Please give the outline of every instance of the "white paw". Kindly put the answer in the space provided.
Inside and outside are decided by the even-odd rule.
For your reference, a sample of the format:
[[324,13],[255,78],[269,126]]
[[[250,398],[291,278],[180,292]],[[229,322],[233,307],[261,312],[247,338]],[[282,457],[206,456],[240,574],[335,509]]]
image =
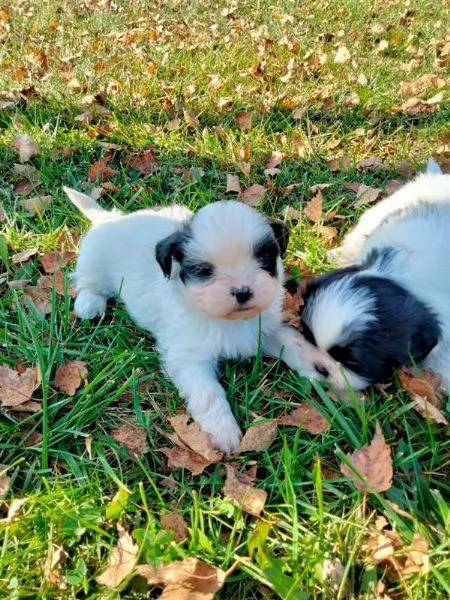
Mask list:
[[93,294],[84,290],[81,290],[76,298],[74,308],[76,316],[81,319],[91,319],[103,315],[106,309],[106,299],[105,297]]
[[201,423],[202,430],[210,434],[213,446],[226,454],[231,454],[238,448],[242,435],[242,433],[236,421],[231,413],[228,415],[223,416],[213,424],[206,422]]

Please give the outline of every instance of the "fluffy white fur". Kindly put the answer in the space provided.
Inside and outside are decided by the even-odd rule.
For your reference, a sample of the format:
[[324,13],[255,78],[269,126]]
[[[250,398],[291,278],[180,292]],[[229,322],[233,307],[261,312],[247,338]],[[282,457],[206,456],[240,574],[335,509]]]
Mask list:
[[[423,365],[440,374],[446,388],[450,388],[450,175],[444,175],[437,164],[430,159],[426,173],[421,174],[398,191],[368,210],[363,214],[354,230],[348,234],[340,248],[332,251],[332,256],[342,268],[343,277],[326,280],[306,307],[309,325],[318,347],[325,356],[330,347],[341,344],[343,339],[348,339],[350,331],[354,339],[376,317],[373,297],[362,287],[354,287],[362,277],[375,276],[382,280],[393,281],[419,300],[436,315],[441,331],[438,342],[423,361]],[[404,314],[402,304],[391,308],[397,311],[397,323],[401,324]],[[357,388],[365,387],[369,381],[362,378]],[[344,369],[344,374],[351,375],[352,370]],[[393,297],[384,299],[386,303],[393,302]],[[379,323],[377,327],[382,328],[385,324]],[[364,268],[352,270],[352,266]],[[379,259],[370,260],[378,254]]]
[[[317,377],[315,357],[322,369],[328,369],[331,380],[338,380],[341,374],[330,357],[321,357],[319,351],[296,332],[282,324],[283,268],[279,252],[276,257],[277,275],[272,277],[255,259],[254,249],[261,239],[274,236],[269,221],[255,210],[241,203],[232,201],[216,202],[201,209],[194,215],[182,206],[137,211],[128,215],[105,211],[91,198],[74,190],[64,188],[70,199],[92,222],[92,227],[82,240],[73,280],[77,291],[75,311],[80,319],[89,319],[104,314],[108,297],[120,297],[133,320],[155,337],[164,368],[186,402],[188,411],[206,432],[210,433],[215,446],[226,452],[232,452],[239,443],[241,433],[216,374],[218,359],[248,357],[256,355],[260,341],[264,353],[284,360],[289,366],[305,376]],[[183,240],[184,259],[214,265],[214,276],[203,281],[184,281],[176,252],[168,260],[169,277],[163,271],[155,256],[160,242],[169,241],[188,225],[187,234]],[[233,290],[247,288],[254,294],[242,305],[237,305]]]

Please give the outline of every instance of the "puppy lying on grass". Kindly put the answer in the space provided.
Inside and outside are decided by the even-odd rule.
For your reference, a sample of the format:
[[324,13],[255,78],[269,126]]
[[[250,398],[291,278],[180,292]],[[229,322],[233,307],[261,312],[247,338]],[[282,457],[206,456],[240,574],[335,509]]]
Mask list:
[[201,208],[196,214],[181,206],[141,210],[127,215],[106,211],[90,197],[69,188],[63,188],[71,201],[94,224],[82,241],[74,275],[76,291],[75,312],[80,319],[89,319],[104,314],[108,297],[120,297],[133,320],[155,337],[164,368],[186,402],[189,413],[211,437],[214,445],[224,452],[232,452],[239,444],[241,433],[216,374],[219,358],[254,357],[260,348],[266,354],[277,358],[281,356],[287,365],[302,375],[314,378],[325,373],[330,382],[343,382],[335,360],[320,352],[297,332],[282,323],[282,306],[284,293],[282,259],[288,243],[288,231],[283,223],[267,219],[255,210],[237,201],[220,201]]

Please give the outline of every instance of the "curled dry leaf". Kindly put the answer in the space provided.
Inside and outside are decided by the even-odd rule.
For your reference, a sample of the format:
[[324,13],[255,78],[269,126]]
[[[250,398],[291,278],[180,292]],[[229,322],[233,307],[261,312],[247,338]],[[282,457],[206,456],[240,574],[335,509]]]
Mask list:
[[262,199],[265,195],[267,191],[265,187],[259,184],[254,184],[248,188],[240,193],[238,199],[242,202],[252,207],[257,206]]
[[49,195],[41,195],[36,197],[28,198],[23,200],[23,206],[26,212],[30,215],[40,214],[46,210],[50,206],[52,202],[52,197]]
[[374,437],[370,445],[365,445],[348,456],[349,460],[364,479],[357,478],[353,470],[346,464],[341,464],[341,472],[347,477],[351,477],[356,488],[364,493],[377,492],[382,492],[387,490],[392,486],[393,469],[391,453],[391,449],[386,443],[379,424],[377,421]]
[[236,467],[230,464],[226,464],[227,477],[223,489],[224,496],[233,500],[243,507],[241,509],[250,514],[259,517],[264,507],[267,497],[267,493],[263,490],[255,488],[248,484],[241,481],[238,477],[236,471]]
[[16,137],[14,142],[14,146],[17,150],[19,154],[19,159],[21,163],[27,162],[34,155],[39,154],[39,148],[37,144],[34,139],[30,136],[25,134],[21,134]]
[[76,252],[70,251],[46,251],[41,258],[40,261],[46,273],[54,273],[62,268],[68,264],[72,260],[76,257]]
[[333,159],[328,162],[330,169],[333,172],[338,172],[342,171],[345,172],[349,170],[351,165],[351,161],[349,157],[347,156],[342,156],[337,158]]
[[241,188],[239,178],[237,175],[229,174],[227,174],[226,192],[240,193],[241,192]]
[[183,115],[187,126],[194,129],[199,129],[200,125],[199,119],[191,112],[185,109],[183,109]]
[[174,540],[179,543],[188,537],[188,530],[187,523],[179,513],[175,512],[171,512],[164,515],[160,519],[162,527],[167,530],[170,530],[174,532]]
[[[8,507],[8,511],[6,519],[2,520],[6,525],[8,525],[15,521],[17,516],[21,509],[23,505],[29,501],[29,498],[14,498],[10,503]],[[0,479],[1,477],[1,470],[2,468],[0,464]],[[1,490],[0,492],[0,499],[1,497]]]
[[139,549],[128,532],[118,523],[117,528],[119,535],[119,539],[117,545],[110,554],[108,560],[108,564],[104,571],[96,578],[97,583],[112,588],[116,588],[130,575],[134,568],[136,563]]
[[158,597],[162,600],[213,600],[214,596],[223,586],[226,574],[221,569],[194,558],[188,558],[181,561],[176,561],[156,567],[148,565],[138,565],[136,572],[146,579],[149,587],[164,585],[164,592]]
[[188,424],[189,417],[186,415],[178,415],[171,418],[170,421],[175,431],[176,435],[171,437],[178,447],[172,448],[160,448],[159,450],[167,456],[169,468],[177,468],[179,467],[188,469],[193,475],[197,475],[203,472],[205,468],[212,464],[217,463],[222,457],[222,453],[213,448],[209,434],[202,432],[199,425],[195,422]]
[[29,249],[12,255],[12,260],[13,264],[21,264],[28,261],[31,257],[35,255],[38,251],[37,249]]
[[51,545],[49,549],[43,570],[43,577],[46,583],[52,586],[56,586],[60,589],[65,589],[67,585],[65,578],[61,575],[59,567],[62,562],[67,558],[67,552],[60,546]]
[[23,289],[23,294],[20,300],[25,307],[29,308],[29,301],[33,304],[36,310],[40,313],[44,315],[51,313],[52,307],[51,289],[38,286],[25,286],[19,289]]
[[68,395],[73,396],[83,381],[87,381],[88,372],[84,362],[80,361],[75,361],[73,362],[69,362],[62,365],[58,369],[55,376],[55,384],[58,389],[67,393]]
[[88,180],[92,182],[102,182],[117,174],[117,171],[109,166],[108,164],[112,157],[109,153],[103,158],[98,160],[91,165],[88,171]]
[[27,368],[20,373],[16,370],[4,365],[0,365],[0,400],[4,408],[11,410],[20,410],[20,406],[25,404],[30,401],[33,393],[41,384],[41,377],[39,367],[35,367]]
[[334,241],[338,234],[338,231],[336,227],[332,226],[321,226],[320,229],[320,233],[319,231],[321,237],[327,245],[331,245]]
[[379,157],[369,157],[360,161],[356,165],[357,170],[361,171],[366,170],[382,171],[387,170],[387,167],[384,165]]
[[412,369],[404,369],[398,371],[398,376],[404,390],[411,394],[417,395],[422,397],[436,406],[439,406],[439,401],[437,395],[441,388],[442,384],[442,378],[438,375],[427,369],[422,369],[420,372]]
[[337,64],[344,64],[348,63],[351,59],[351,56],[349,51],[346,46],[341,45],[338,49],[334,57],[334,63]]
[[273,151],[269,160],[267,164],[266,165],[265,169],[271,169],[275,168],[279,166],[286,155],[286,153],[278,151]]
[[319,184],[315,184],[309,187],[309,191],[314,194],[317,194],[317,192],[322,191],[325,189],[329,188],[332,184],[330,183],[317,183]]
[[64,273],[60,271],[47,276],[42,276],[38,279],[37,286],[42,288],[51,290],[51,289],[55,288],[56,293],[61,296],[65,296],[66,295],[73,298],[76,297],[76,291],[66,280]]
[[147,449],[147,433],[144,427],[140,426],[136,421],[127,420],[120,424],[120,426],[115,430],[111,432],[111,436],[122,446],[128,449],[133,457],[142,457]]
[[236,163],[237,166],[245,176],[248,176],[250,173],[252,165],[250,162],[248,162],[241,160]]
[[298,210],[290,206],[287,206],[284,211],[284,220],[300,221],[302,217],[302,213],[301,210]]
[[10,480],[10,479],[7,475],[8,466],[1,464],[0,465],[0,500],[2,500],[7,494],[9,490]]
[[240,130],[245,130],[249,129],[252,125],[252,113],[244,111],[241,111],[237,113],[236,117],[236,121],[238,126]]
[[144,175],[151,175],[155,173],[160,170],[160,165],[156,161],[156,151],[154,147],[150,146],[138,154],[134,154],[127,157],[125,161],[128,167]]
[[315,196],[310,200],[307,203],[303,210],[304,215],[311,221],[316,224],[320,222],[322,218],[323,201],[323,197],[320,189]]
[[383,191],[379,188],[375,188],[368,186],[364,184],[360,184],[357,194],[356,199],[354,206],[356,208],[369,204],[374,203],[380,196]]
[[293,112],[292,117],[295,120],[301,120],[306,113],[307,111],[308,110],[304,107],[299,107]]
[[277,434],[277,420],[273,420],[268,422],[259,422],[253,423],[245,433],[235,454],[240,454],[244,452],[254,451],[259,452],[268,449],[272,444]]
[[318,434],[330,430],[330,425],[326,418],[309,403],[304,403],[298,407],[288,415],[280,417],[277,420],[278,425],[288,425],[301,427],[313,434]]
[[415,403],[414,408],[418,413],[431,422],[438,424],[449,425],[448,421],[439,409],[433,404],[423,397],[416,394],[410,394]]

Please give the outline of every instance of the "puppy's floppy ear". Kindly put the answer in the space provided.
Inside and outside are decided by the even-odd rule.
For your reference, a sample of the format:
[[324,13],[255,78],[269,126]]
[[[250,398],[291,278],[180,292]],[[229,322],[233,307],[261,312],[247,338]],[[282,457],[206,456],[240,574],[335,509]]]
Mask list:
[[270,219],[269,224],[272,230],[280,248],[280,254],[283,259],[288,245],[289,239],[289,231],[287,227],[284,222],[277,220]]
[[172,264],[172,258],[179,262],[183,259],[182,244],[184,237],[183,231],[177,231],[166,238],[157,243],[155,250],[155,257],[163,272],[165,277],[169,278],[171,274]]
[[410,356],[416,364],[423,361],[437,344],[439,341],[441,333],[439,326],[435,320],[424,323],[411,335],[409,347]]

